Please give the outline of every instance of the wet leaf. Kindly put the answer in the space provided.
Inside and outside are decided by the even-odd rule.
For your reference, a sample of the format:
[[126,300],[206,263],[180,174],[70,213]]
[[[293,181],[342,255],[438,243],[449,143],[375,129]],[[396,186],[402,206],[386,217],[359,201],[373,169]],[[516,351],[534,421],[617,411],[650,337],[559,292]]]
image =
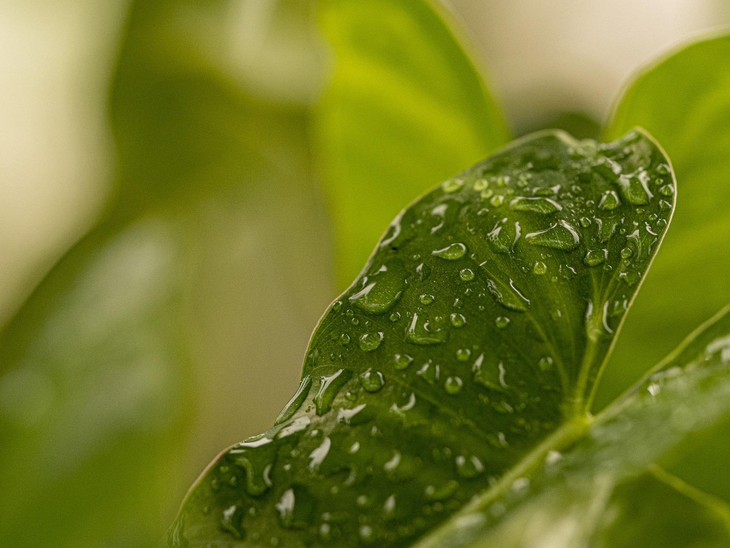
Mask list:
[[[692,43],[674,52],[645,70],[634,79],[618,102],[612,119],[605,130],[605,136],[612,140],[636,125],[647,129],[662,145],[671,159],[677,178],[680,204],[666,241],[625,329],[597,401],[599,408],[641,375],[644,370],[676,346],[684,335],[730,301],[730,286],[727,282],[727,272],[730,267],[730,183],[730,63],[730,35],[724,34]],[[657,191],[669,193],[671,188]]]
[[338,278],[343,288],[356,276],[384,229],[403,206],[431,186],[466,168],[509,140],[509,135],[501,114],[478,72],[440,12],[427,0],[381,0],[365,2],[354,0],[325,0],[321,5],[322,28],[333,53],[334,71],[324,96],[317,108],[315,141],[320,168],[333,219]]
[[[580,479],[592,478],[621,428],[620,419],[606,414],[604,430],[590,426],[589,408],[597,380],[627,310],[662,239],[673,210],[673,202],[654,190],[675,183],[666,158],[651,138],[638,130],[609,145],[577,140],[557,131],[527,136],[434,189],[401,212],[384,235],[360,276],[328,309],[312,336],[299,388],[273,428],[228,449],[215,460],[192,489],[170,534],[171,546],[200,547],[219,542],[232,546],[306,546],[332,541],[337,545],[408,546],[420,541],[429,546],[458,546],[491,532],[497,521],[470,516],[483,510],[500,517],[491,503],[512,504],[511,494],[532,493],[530,485],[544,459],[575,444],[580,458],[565,460],[573,467],[584,466]],[[647,398],[629,399],[640,413]],[[605,208],[605,197],[614,193],[614,205]]]

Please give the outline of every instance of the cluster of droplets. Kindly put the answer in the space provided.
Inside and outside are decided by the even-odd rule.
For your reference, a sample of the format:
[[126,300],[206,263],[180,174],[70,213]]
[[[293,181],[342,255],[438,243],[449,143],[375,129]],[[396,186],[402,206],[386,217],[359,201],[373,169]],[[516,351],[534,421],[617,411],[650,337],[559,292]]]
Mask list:
[[[375,465],[369,443],[396,442],[382,433],[391,422],[415,430],[421,428],[435,439],[453,432],[476,430],[493,454],[529,445],[559,424],[562,389],[558,373],[565,370],[564,356],[550,348],[547,335],[564,327],[570,311],[553,305],[548,311],[551,322],[538,323],[544,302],[538,284],[562,283],[583,287],[578,281],[602,270],[611,273],[596,280],[618,280],[625,286],[611,286],[610,299],[585,298],[588,307],[582,319],[589,340],[599,340],[613,333],[616,318],[625,312],[631,295],[665,228],[674,193],[667,165],[640,161],[630,138],[617,148],[582,142],[567,151],[569,167],[567,175],[556,155],[533,150],[508,153],[447,182],[397,218],[381,242],[365,276],[333,306],[314,337],[300,385],[269,433],[232,448],[212,479],[211,491],[244,489],[257,502],[276,490],[275,511],[282,529],[312,533],[323,541],[338,541],[346,530],[336,512],[323,510],[320,488],[294,476],[277,490],[272,466],[279,461],[282,475],[293,474],[301,460],[310,478],[337,477],[328,494],[333,497],[360,482],[348,464],[365,458],[360,474],[382,475],[399,488],[383,499],[361,491],[354,501],[360,511],[355,530],[360,543],[380,545],[411,537],[448,514],[498,471],[483,457],[456,447],[442,447],[432,459],[452,475],[427,482],[415,498],[426,505],[406,511],[400,489],[417,483],[424,460],[396,444],[386,462]],[[242,526],[266,505],[232,501],[223,511],[219,526],[239,539],[247,533]],[[534,344],[512,349],[509,342],[525,332]],[[477,412],[484,414],[488,432],[474,425]],[[398,526],[384,529],[382,520],[395,519]],[[536,390],[525,380],[542,379]],[[540,413],[531,413],[530,405],[542,405]],[[636,167],[627,174],[623,164]],[[449,410],[448,421],[438,413]]]

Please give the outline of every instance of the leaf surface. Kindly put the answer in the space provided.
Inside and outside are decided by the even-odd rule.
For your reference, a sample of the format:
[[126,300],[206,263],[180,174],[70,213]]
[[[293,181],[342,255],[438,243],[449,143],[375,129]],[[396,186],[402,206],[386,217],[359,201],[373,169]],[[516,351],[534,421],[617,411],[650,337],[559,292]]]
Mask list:
[[326,0],[320,4],[322,29],[330,44],[334,59],[334,73],[324,96],[316,111],[317,130],[315,136],[318,159],[333,218],[339,282],[343,288],[356,276],[382,232],[403,205],[435,184],[466,168],[509,140],[509,134],[500,112],[481,77],[438,10],[427,0],[381,0],[366,2],[354,0]]
[[590,403],[595,384],[623,318],[661,241],[673,209],[673,193],[658,190],[675,187],[667,159],[649,136],[636,131],[609,145],[576,140],[561,132],[545,132],[521,139],[418,199],[394,220],[357,280],[326,312],[312,336],[299,388],[270,430],[229,448],[210,466],[191,491],[171,532],[171,545],[195,547],[218,543],[225,546],[304,546],[332,541],[340,545],[407,546],[455,513],[504,493],[504,487],[532,470],[549,452],[569,445],[588,430]]
[[730,410],[730,309],[726,309],[686,340],[676,353],[656,368],[632,389],[592,419],[583,436],[564,451],[553,449],[542,452],[542,457],[528,473],[522,473],[480,495],[441,527],[415,546],[419,548],[489,547],[510,548],[573,546],[623,548],[637,545],[677,548],[682,546],[725,547],[730,545],[730,505],[683,482],[654,463],[677,453],[685,452],[694,434],[725,420]]

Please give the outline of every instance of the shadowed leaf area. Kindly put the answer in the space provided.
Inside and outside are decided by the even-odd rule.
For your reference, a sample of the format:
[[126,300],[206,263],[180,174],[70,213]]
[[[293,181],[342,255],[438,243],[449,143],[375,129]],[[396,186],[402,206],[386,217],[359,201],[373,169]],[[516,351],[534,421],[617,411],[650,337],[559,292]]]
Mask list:
[[[518,505],[517,518],[544,499],[573,496],[567,488],[555,493],[540,466],[570,446],[589,455],[559,465],[581,468],[573,474],[592,479],[593,466],[601,466],[601,439],[593,439],[588,410],[596,382],[626,312],[659,245],[673,211],[675,186],[669,163],[652,139],[640,131],[634,131],[609,144],[576,140],[561,132],[542,132],[520,140],[432,190],[405,209],[390,226],[357,280],[326,312],[312,336],[298,390],[269,431],[233,446],[218,457],[193,487],[170,534],[171,546],[346,546],[366,545],[383,546],[479,546],[479,539],[511,525],[494,506]],[[607,483],[607,492],[631,475],[621,467]],[[576,496],[564,503],[582,509],[584,500]],[[608,414],[603,429],[618,428]],[[596,495],[586,480],[586,497]],[[532,498],[531,476],[538,490]]]

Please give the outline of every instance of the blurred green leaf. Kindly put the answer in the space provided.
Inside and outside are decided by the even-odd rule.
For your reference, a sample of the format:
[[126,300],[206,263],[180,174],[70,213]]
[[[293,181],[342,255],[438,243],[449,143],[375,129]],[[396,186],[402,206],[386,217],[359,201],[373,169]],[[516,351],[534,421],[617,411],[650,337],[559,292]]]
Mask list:
[[428,0],[324,0],[321,4],[321,26],[331,46],[334,59],[334,74],[316,113],[317,125],[318,164],[332,212],[339,284],[342,288],[355,277],[383,230],[404,204],[433,185],[468,167],[508,141],[509,137],[502,115],[475,68],[438,10]]
[[[410,545],[459,509],[510,496],[511,483],[530,476],[550,451],[559,450],[583,434],[591,420],[586,413],[597,377],[625,314],[658,247],[672,212],[673,202],[657,192],[652,200],[643,182],[650,179],[672,189],[673,179],[664,155],[646,134],[634,132],[608,145],[576,140],[561,132],[543,132],[520,140],[418,199],[395,219],[357,280],[324,315],[312,337],[299,388],[270,430],[231,447],[210,466],[192,490],[171,533],[172,546],[202,547],[220,543],[229,546],[314,546],[329,540],[346,547],[364,543],[381,547]],[[456,541],[451,533],[432,546]]]
[[683,335],[730,301],[730,285],[726,282],[730,266],[730,103],[730,36],[724,35],[691,44],[670,55],[639,75],[621,97],[612,120],[605,130],[605,137],[610,140],[636,125],[645,128],[662,144],[671,160],[678,180],[679,206],[664,246],[648,278],[645,290],[638,299],[618,345],[597,400],[599,409],[680,341]]
[[[310,325],[329,296],[327,249],[320,244],[326,237],[312,184],[307,139],[307,97],[276,104],[253,96],[250,75],[237,73],[228,53],[230,6],[222,1],[139,1],[132,4],[110,99],[112,127],[118,151],[116,195],[99,225],[58,263],[0,337],[0,544],[9,546],[104,547],[154,546],[160,544],[182,495],[201,466],[220,448],[272,414],[287,398],[275,379],[263,379],[275,362],[295,364],[305,347]],[[302,2],[270,2],[265,16],[273,24],[282,13],[308,27]],[[257,385],[245,382],[244,372],[262,378]],[[277,368],[278,378],[286,378],[286,368]]]

